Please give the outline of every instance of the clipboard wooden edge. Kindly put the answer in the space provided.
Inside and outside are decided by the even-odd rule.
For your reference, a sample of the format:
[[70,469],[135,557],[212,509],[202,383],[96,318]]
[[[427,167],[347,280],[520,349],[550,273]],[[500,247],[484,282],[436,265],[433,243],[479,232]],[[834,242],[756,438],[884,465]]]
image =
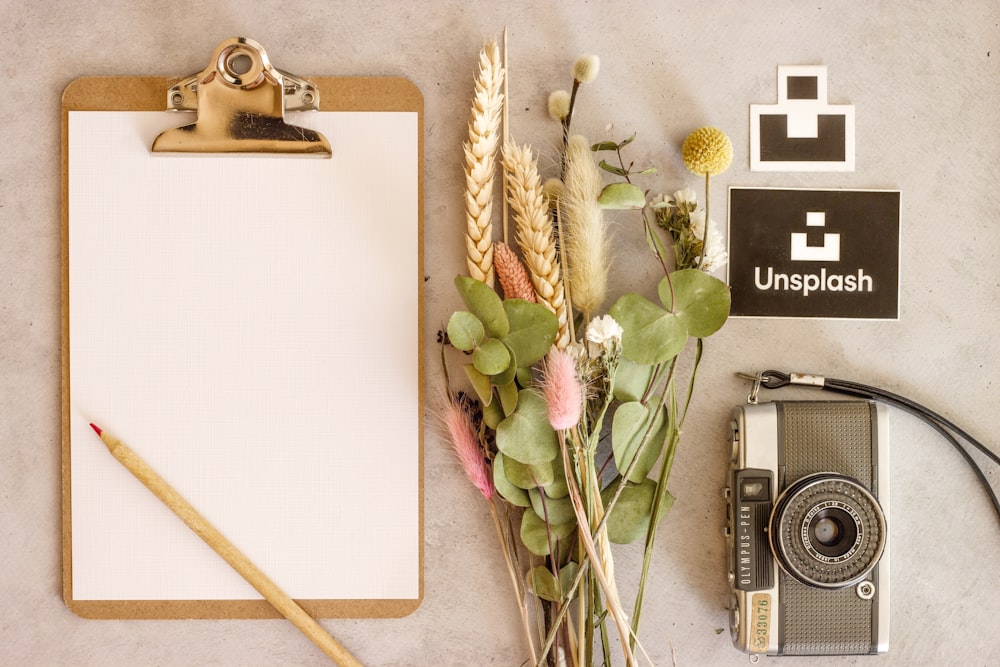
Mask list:
[[[165,111],[166,91],[183,77],[79,77],[64,89],[61,106],[61,442],[62,594],[66,606],[80,617],[94,619],[277,619],[283,617],[264,599],[232,600],[78,600],[73,598],[72,553],[72,484],[70,426],[69,291],[69,112],[74,111]],[[414,277],[418,286],[418,320],[413,352],[418,360],[419,393],[418,428],[419,575],[418,596],[414,599],[386,599],[295,600],[314,618],[369,618],[406,616],[416,610],[423,600],[425,551],[424,532],[424,437],[425,364],[423,352],[424,328],[424,251],[423,228],[424,104],[422,94],[413,83],[403,77],[310,77],[310,81],[320,91],[320,111],[384,111],[417,112],[418,214],[418,275]],[[184,115],[178,114],[178,125],[183,124]]]

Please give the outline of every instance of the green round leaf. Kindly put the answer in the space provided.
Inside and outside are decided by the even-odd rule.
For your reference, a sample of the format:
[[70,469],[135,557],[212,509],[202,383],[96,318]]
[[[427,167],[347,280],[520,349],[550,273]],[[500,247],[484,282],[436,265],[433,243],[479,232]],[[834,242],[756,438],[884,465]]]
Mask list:
[[489,377],[481,373],[472,364],[466,364],[463,368],[477,395],[484,406],[489,406],[492,402],[492,386]]
[[547,497],[559,499],[568,496],[569,491],[562,457],[557,455],[552,462],[553,474],[553,481],[549,484],[543,486]]
[[488,405],[484,406],[483,411],[483,420],[485,425],[494,430],[496,429],[500,422],[504,419],[505,415],[499,401],[493,401]]
[[527,490],[552,483],[554,474],[551,462],[546,462],[535,464],[525,464],[507,455],[504,460],[504,467],[506,476],[510,483],[519,488]]
[[639,187],[628,183],[620,182],[618,183],[613,183],[605,187],[598,198],[598,202],[602,208],[609,209],[641,209],[646,205],[645,194]]
[[507,351],[510,357],[510,361],[507,367],[499,373],[495,374],[490,378],[493,385],[498,386],[512,384],[517,372],[517,360],[512,351],[508,346]]
[[530,573],[531,577],[532,589],[537,597],[552,602],[559,602],[562,596],[560,590],[559,583],[550,570],[544,565],[534,567]]
[[[672,273],[669,278],[673,286],[673,312],[681,321],[688,335],[700,338],[707,337],[720,329],[728,317],[731,303],[731,296],[729,288],[725,283],[705,272],[695,269],[683,269]],[[658,291],[662,302],[670,308],[670,285],[665,277],[660,283]]]
[[616,466],[622,475],[632,462],[645,436],[649,432],[648,440],[639,460],[629,477],[630,482],[641,483],[655,464],[663,449],[666,425],[666,412],[661,410],[659,414],[638,402],[629,402],[619,406],[615,412],[612,424],[612,448]]
[[497,392],[500,399],[501,406],[505,415],[513,413],[516,408],[518,396],[518,390],[516,384],[512,381],[505,384],[497,386]]
[[561,568],[559,572],[559,581],[561,594],[564,596],[570,592],[574,580],[579,569],[579,565],[573,561],[569,561],[566,565]]
[[613,391],[615,398],[621,402],[636,401],[640,400],[646,392],[653,377],[654,366],[646,364],[639,364],[625,359],[621,359],[614,376]]
[[558,439],[548,420],[547,409],[544,399],[533,390],[525,389],[519,392],[516,410],[497,426],[496,440],[498,449],[510,457],[530,465],[551,462],[559,453]]
[[[656,490],[656,482],[648,478],[640,484],[628,483],[610,514],[607,521],[608,536],[611,541],[618,544],[628,544],[644,537],[648,530],[651,518],[651,512]],[[674,500],[673,496],[666,492],[661,505],[661,519],[666,515]],[[617,486],[617,481],[602,491],[602,498],[607,505]]]
[[574,521],[576,517],[570,500],[568,496],[560,499],[551,498],[546,494],[538,491],[537,488],[527,490],[532,507],[539,516],[547,516],[550,523],[555,524],[563,524],[567,522]]
[[528,367],[540,360],[550,349],[558,333],[558,321],[556,315],[543,305],[518,299],[508,299],[502,303],[510,326],[509,332],[502,340],[512,351],[518,367]]
[[449,320],[447,327],[448,338],[452,345],[460,350],[471,351],[485,338],[485,330],[482,324],[475,315],[467,311],[455,311]]
[[516,486],[510,482],[505,473],[505,466],[506,462],[505,458],[501,453],[497,453],[493,462],[493,477],[494,485],[498,493],[509,502],[514,505],[522,507],[529,507],[531,503],[526,491]]
[[483,374],[491,376],[501,373],[510,367],[512,360],[510,353],[505,345],[495,338],[488,338],[475,349],[472,356],[474,368]]
[[524,512],[522,519],[520,532],[521,540],[531,553],[540,556],[549,555],[549,530],[551,530],[553,543],[570,535],[576,528],[576,522],[549,526],[529,507]]
[[481,281],[465,276],[458,276],[455,280],[456,287],[467,308],[480,320],[488,336],[499,338],[506,336],[509,330],[509,324],[500,298],[494,290]]
[[682,350],[687,340],[687,332],[678,317],[639,295],[630,293],[622,296],[610,309],[610,315],[623,327],[622,352],[624,357],[637,363],[652,364],[668,361]]

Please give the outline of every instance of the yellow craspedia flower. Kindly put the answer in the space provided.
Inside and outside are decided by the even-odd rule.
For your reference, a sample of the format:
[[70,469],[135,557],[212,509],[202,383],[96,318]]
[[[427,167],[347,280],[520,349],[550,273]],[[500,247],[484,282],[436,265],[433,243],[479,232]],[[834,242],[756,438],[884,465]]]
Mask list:
[[730,166],[733,156],[733,149],[731,141],[725,133],[715,127],[702,127],[689,134],[682,145],[682,156],[686,167],[695,174],[715,176],[722,173]]

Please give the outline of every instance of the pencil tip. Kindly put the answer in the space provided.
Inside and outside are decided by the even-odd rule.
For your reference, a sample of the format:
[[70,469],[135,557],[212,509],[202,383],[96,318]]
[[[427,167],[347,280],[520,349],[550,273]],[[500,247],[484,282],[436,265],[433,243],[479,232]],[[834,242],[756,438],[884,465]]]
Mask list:
[[102,435],[102,429],[93,423],[90,423],[90,425],[96,433],[100,436]]

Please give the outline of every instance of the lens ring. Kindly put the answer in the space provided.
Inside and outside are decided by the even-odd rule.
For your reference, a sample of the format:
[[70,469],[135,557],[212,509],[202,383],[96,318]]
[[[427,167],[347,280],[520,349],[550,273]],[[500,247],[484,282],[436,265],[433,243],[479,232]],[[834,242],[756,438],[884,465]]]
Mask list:
[[770,519],[769,536],[772,552],[783,570],[802,583],[816,587],[833,589],[849,586],[863,579],[878,563],[885,546],[886,526],[883,512],[877,501],[865,487],[855,480],[835,473],[820,473],[802,478],[788,487],[777,499]]

